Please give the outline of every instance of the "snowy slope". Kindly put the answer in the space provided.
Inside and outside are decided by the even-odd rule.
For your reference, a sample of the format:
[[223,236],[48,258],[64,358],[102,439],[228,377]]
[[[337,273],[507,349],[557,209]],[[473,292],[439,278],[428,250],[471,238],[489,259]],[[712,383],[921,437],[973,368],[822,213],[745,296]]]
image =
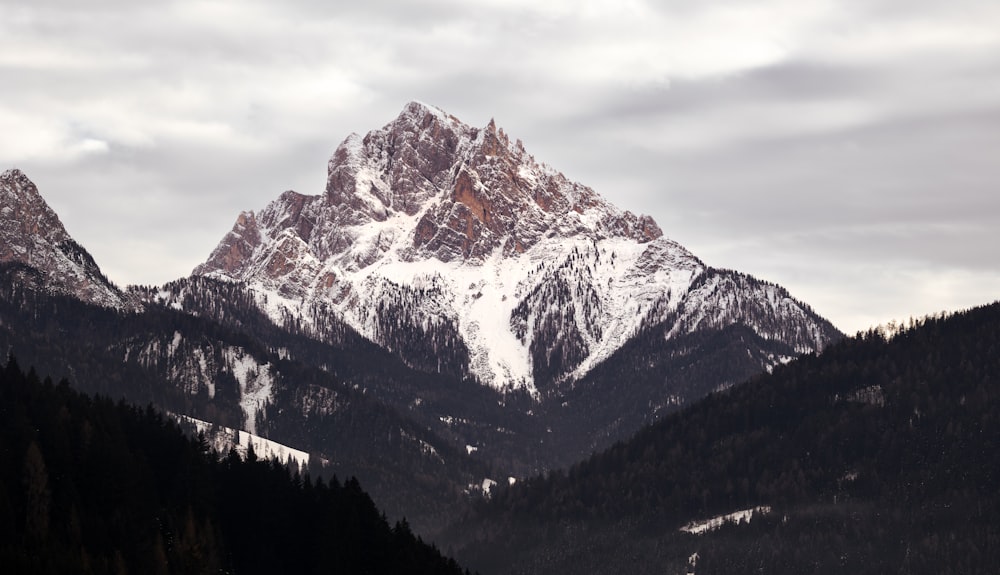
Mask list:
[[252,445],[255,454],[258,458],[266,460],[274,459],[287,464],[294,463],[302,467],[308,467],[310,457],[308,453],[256,435],[255,434],[218,425],[185,415],[171,414],[182,425],[191,426],[194,432],[203,434],[210,447],[223,455],[234,449],[244,458]]
[[696,535],[701,535],[718,529],[727,523],[738,524],[748,524],[752,521],[754,514],[760,514],[765,515],[771,512],[771,506],[759,506],[742,510],[700,521],[693,521],[680,528],[680,531]]

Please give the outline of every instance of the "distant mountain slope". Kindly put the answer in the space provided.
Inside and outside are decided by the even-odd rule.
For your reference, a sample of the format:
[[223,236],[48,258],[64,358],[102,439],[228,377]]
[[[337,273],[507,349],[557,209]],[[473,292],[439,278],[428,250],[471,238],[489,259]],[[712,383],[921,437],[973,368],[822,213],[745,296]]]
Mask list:
[[779,288],[748,289],[745,281],[710,268],[677,243],[665,238],[653,219],[620,210],[591,189],[538,162],[491,121],[484,129],[471,127],[435,107],[410,102],[393,122],[364,136],[350,135],[329,161],[326,191],[314,196],[288,191],[259,212],[244,212],[205,263],[197,267],[193,274],[244,282],[267,298],[261,305],[275,318],[291,313],[308,321],[314,306],[332,310],[348,325],[418,368],[472,378],[499,390],[525,389],[535,396],[582,377],[621,348],[647,322],[672,320],[665,340],[705,329],[743,323],[764,339],[781,341],[798,352],[817,351],[842,335],[830,324]]
[[691,286],[688,298],[675,310],[651,309],[638,331],[608,358],[571,385],[555,391],[549,401],[542,403],[543,417],[554,432],[546,440],[557,454],[550,468],[570,465],[619,440],[626,439],[643,426],[686,406],[709,393],[736,385],[797,357],[805,349],[794,347],[790,342],[827,337],[822,334],[809,333],[810,326],[822,325],[810,308],[793,300],[783,288],[734,271],[709,268]]
[[[806,356],[746,383],[716,394],[643,430],[633,438],[564,471],[495,491],[492,501],[453,529],[449,544],[461,549],[458,557],[487,574],[612,572],[705,574],[760,571],[770,573],[992,573],[999,562],[1000,460],[994,455],[1000,444],[1000,302],[951,316],[924,320],[890,337],[876,330],[835,344],[818,357]],[[750,526],[726,524],[722,517],[732,513],[751,520]]]

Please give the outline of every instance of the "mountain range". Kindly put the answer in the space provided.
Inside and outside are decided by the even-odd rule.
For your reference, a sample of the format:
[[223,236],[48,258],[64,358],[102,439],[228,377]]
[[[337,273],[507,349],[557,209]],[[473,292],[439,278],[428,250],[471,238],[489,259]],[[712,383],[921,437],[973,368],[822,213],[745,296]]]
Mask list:
[[800,355],[818,352],[843,336],[833,326],[780,287],[738,272],[712,268],[665,236],[652,219],[622,211],[590,189],[537,161],[493,123],[476,129],[431,106],[412,102],[384,128],[346,138],[329,161],[326,190],[313,196],[287,191],[260,211],[240,213],[234,227],[191,276],[160,286],[117,287],[104,276],[89,253],[72,239],[29,179],[16,169],[0,175],[3,220],[0,224],[0,346],[45,372],[69,377],[80,389],[153,404],[209,434],[231,434],[234,428],[307,453],[313,473],[356,475],[391,516],[406,516],[418,533],[438,532],[469,496],[525,476],[571,464],[711,392],[727,388]]
[[[329,162],[327,190],[316,197],[287,192],[259,212],[244,212],[203,265],[168,285],[118,288],[69,234],[26,175],[13,169],[0,175],[0,348],[12,357],[3,371],[1,445],[15,463],[0,474],[0,555],[16,570],[42,572],[229,566],[238,571],[308,570],[339,561],[375,571],[459,572],[459,566],[414,535],[426,536],[463,564],[489,575],[524,573],[992,573],[999,560],[1000,471],[997,467],[1000,303],[847,338],[780,287],[739,272],[712,268],[663,235],[652,219],[623,211],[533,158],[494,125],[473,129],[438,109],[414,102],[384,128],[345,140]],[[92,399],[38,377],[65,377]]]

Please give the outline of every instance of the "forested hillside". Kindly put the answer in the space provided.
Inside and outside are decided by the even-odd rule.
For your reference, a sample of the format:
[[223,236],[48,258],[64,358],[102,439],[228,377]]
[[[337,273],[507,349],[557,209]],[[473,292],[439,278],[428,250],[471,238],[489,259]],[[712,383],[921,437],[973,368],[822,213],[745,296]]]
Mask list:
[[233,453],[221,456],[196,439],[185,436],[177,426],[150,407],[144,409],[78,394],[65,381],[55,384],[30,370],[26,375],[12,357],[0,372],[0,518],[0,563],[5,573],[237,573],[463,573],[457,564],[414,536],[404,521],[391,527],[355,479],[325,481],[292,474],[284,466],[249,455],[245,462]]
[[[1000,303],[956,315],[918,321],[895,334],[876,329],[837,344],[819,356],[808,356],[704,400],[649,427],[633,438],[562,472],[555,472],[502,490],[452,531],[450,544],[462,549],[459,558],[488,573],[726,573],[759,571],[769,573],[992,573],[1000,562],[1000,458],[995,457],[1000,443]],[[695,522],[747,509],[758,509],[749,525],[725,525],[698,535],[680,530]]]
[[[197,289],[185,284],[183,303],[194,309],[191,314],[163,305],[149,305],[140,313],[125,313],[33,289],[17,281],[17,274],[33,271],[17,264],[0,264],[0,354],[13,353],[24,363],[56,378],[67,377],[76,389],[192,417],[233,428],[248,429],[251,423],[257,434],[312,454],[310,468],[315,478],[319,473],[358,477],[391,518],[408,517],[416,531],[426,535],[446,523],[469,496],[464,490],[489,476],[488,466],[473,460],[465,450],[465,441],[478,436],[471,432],[441,436],[429,428],[434,422],[441,432],[452,433],[436,414],[486,413],[476,421],[488,438],[490,417],[500,412],[491,390],[417,372],[373,344],[345,331],[343,348],[280,329],[246,304],[246,289],[203,279]],[[257,374],[257,381],[272,385],[270,402],[251,412],[243,400],[255,378],[244,375],[240,381],[240,368]],[[422,410],[409,408],[418,392]],[[336,330],[337,325],[329,321],[323,325]]]

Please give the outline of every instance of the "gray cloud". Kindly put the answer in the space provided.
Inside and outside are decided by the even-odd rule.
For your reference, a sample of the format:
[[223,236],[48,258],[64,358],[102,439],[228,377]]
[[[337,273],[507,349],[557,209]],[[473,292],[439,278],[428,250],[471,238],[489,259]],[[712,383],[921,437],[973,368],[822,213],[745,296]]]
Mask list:
[[518,0],[480,2],[285,2],[72,2],[43,0],[31,3],[0,1],[0,166],[25,168],[74,234],[118,283],[160,283],[184,275],[204,259],[242,210],[259,209],[285,189],[317,194],[323,186],[327,158],[346,135],[382,126],[413,98],[436,105],[476,126],[493,118],[540,160],[591,186],[624,208],[653,215],[666,232],[712,265],[736,268],[782,284],[848,331],[891,319],[984,303],[1000,296],[1000,193],[1000,167],[991,154],[1000,144],[1000,6],[976,1],[757,2],[533,2]]

